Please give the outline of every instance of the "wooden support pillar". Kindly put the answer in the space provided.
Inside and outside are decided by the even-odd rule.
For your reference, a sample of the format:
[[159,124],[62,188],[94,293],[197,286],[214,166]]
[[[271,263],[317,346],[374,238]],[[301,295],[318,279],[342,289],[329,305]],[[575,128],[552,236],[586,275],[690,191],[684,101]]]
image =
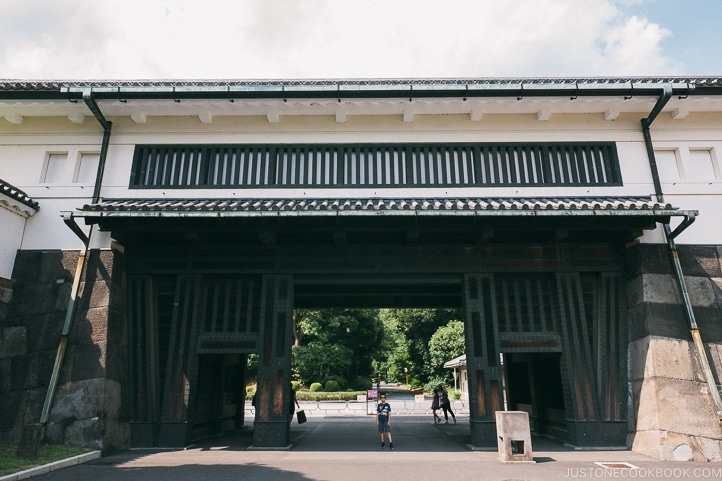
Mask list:
[[557,275],[557,287],[559,298],[561,327],[563,343],[563,365],[566,372],[565,387],[565,397],[567,424],[570,444],[582,448],[593,448],[625,445],[626,427],[626,411],[623,400],[624,386],[627,377],[619,372],[626,369],[626,355],[620,343],[627,337],[621,328],[620,315],[621,279],[619,275],[604,275],[594,287],[596,313],[586,313],[581,276],[576,273]]
[[497,445],[495,413],[503,407],[502,374],[499,355],[500,351],[498,327],[494,314],[494,290],[493,275],[467,274],[464,279],[464,300],[467,367],[469,379],[471,445],[480,448],[496,449]]
[[197,326],[200,313],[202,284],[200,276],[180,276],[177,280],[168,354],[166,365],[161,412],[161,421],[158,427],[158,446],[187,446],[191,441],[192,421],[189,417],[190,399],[196,384],[198,361],[196,354],[196,344],[198,332]]
[[253,448],[259,449],[268,448],[286,448],[290,445],[289,426],[289,414],[291,407],[291,362],[293,295],[293,281],[291,275],[269,275],[262,278],[262,298],[260,332],[260,347],[256,401],[256,415],[254,423]]

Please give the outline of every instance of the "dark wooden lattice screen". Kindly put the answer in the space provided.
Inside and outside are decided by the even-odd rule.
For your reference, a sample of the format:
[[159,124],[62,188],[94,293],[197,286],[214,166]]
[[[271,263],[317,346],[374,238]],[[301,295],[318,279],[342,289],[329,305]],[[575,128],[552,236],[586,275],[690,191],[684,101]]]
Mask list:
[[622,185],[615,143],[589,142],[585,143],[401,144],[282,144],[268,145],[250,144],[226,145],[136,145],[130,188],[182,189],[190,188],[369,187],[485,186],[492,187],[525,186],[575,186]]

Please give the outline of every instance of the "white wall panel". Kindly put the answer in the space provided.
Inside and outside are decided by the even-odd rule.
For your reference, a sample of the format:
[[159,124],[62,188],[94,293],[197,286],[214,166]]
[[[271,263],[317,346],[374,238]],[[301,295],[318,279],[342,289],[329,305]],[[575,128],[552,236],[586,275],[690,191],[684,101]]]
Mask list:
[[23,238],[23,231],[26,220],[25,218],[0,206],[0,229],[2,232],[0,236],[0,277],[10,279],[12,274],[13,267],[17,250],[21,247],[21,243]]
[[[45,249],[78,250],[82,248],[82,242],[65,224],[60,213],[64,211],[71,211],[88,201],[73,198],[47,199],[36,199],[39,203],[40,209],[34,216],[28,219],[21,248],[34,250]],[[81,220],[79,224],[87,233],[88,229]]]

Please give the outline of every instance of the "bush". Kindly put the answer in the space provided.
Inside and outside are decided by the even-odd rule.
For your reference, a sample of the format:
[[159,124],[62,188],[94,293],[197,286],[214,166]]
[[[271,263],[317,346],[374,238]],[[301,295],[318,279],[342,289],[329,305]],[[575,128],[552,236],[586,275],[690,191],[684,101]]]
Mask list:
[[310,389],[311,392],[321,392],[323,389],[323,387],[321,383],[315,382],[311,384],[309,389]]
[[412,378],[410,381],[409,388],[413,390],[423,386],[421,385],[423,385],[420,380],[416,378]]
[[339,390],[339,383],[335,380],[331,379],[326,382],[325,387],[325,391],[330,392],[338,392]]
[[[348,384],[347,380],[344,377],[336,375],[330,375],[324,379],[324,386],[328,386],[327,382],[332,381],[337,383],[337,387],[333,391],[345,390]],[[332,390],[327,387],[326,388],[327,392]]]
[[[446,379],[442,377],[434,377],[429,379],[429,380],[424,386],[424,392],[433,393],[433,390],[439,385],[446,387]],[[450,396],[451,398],[451,393]]]
[[297,391],[300,389],[301,385],[300,381],[291,381],[291,384],[293,391]]
[[354,390],[361,391],[365,391],[372,388],[372,382],[371,378],[366,377],[362,376],[359,376],[354,379],[352,386]]

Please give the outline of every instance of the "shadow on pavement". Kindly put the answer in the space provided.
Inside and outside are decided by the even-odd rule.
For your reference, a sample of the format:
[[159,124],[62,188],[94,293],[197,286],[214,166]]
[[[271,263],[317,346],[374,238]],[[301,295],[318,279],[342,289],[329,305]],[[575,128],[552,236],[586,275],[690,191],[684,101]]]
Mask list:
[[[294,422],[291,427],[291,450],[305,452],[337,452],[350,451],[359,452],[380,450],[380,440],[373,416],[355,416],[351,417],[335,417],[311,418],[302,426]],[[458,417],[458,424],[433,424],[428,416],[406,415],[397,415],[392,420],[392,434],[396,451],[433,452],[468,452],[470,439],[468,417]],[[253,439],[252,426],[216,437],[203,440],[195,444],[191,449],[209,450],[246,450],[252,446]],[[533,437],[534,452],[550,452],[571,451],[560,443],[543,437]]]

